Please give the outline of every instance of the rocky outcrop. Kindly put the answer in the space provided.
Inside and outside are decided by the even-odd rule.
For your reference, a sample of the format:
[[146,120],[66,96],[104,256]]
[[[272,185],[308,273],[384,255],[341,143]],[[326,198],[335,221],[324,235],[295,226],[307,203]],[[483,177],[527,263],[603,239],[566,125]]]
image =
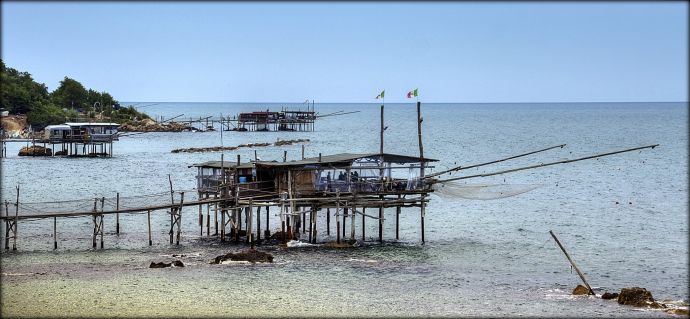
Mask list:
[[603,299],[607,300],[614,299],[618,298],[619,294],[617,293],[612,293],[606,292],[600,297]]
[[577,288],[576,286],[572,292],[573,295],[588,295],[589,293],[589,289],[586,287],[582,285],[578,285]]
[[186,124],[176,122],[172,122],[158,123],[150,119],[146,119],[130,124],[124,124],[120,126],[119,130],[123,132],[178,132],[194,130],[194,128]]
[[27,147],[22,147],[19,152],[18,156],[52,156],[52,151],[51,149],[40,146],[31,146]]
[[662,304],[658,303],[654,300],[650,291],[648,291],[644,288],[636,287],[630,288],[623,288],[619,294],[618,299],[618,303],[624,305],[629,305],[637,307],[664,308],[666,307]]
[[214,264],[219,264],[223,262],[228,260],[233,261],[247,261],[252,263],[261,262],[273,262],[273,256],[269,253],[258,251],[254,249],[249,249],[234,253],[229,253],[224,255],[218,256],[209,263]]

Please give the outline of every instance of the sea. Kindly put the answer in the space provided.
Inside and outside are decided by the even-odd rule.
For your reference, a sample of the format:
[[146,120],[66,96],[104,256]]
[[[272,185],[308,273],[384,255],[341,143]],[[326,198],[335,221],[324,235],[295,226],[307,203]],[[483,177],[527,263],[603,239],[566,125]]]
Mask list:
[[[533,190],[513,196],[472,198],[432,195],[425,214],[425,243],[421,241],[419,208],[404,208],[400,216],[400,240],[395,240],[395,209],[385,209],[383,243],[378,243],[378,223],[366,222],[366,239],[353,248],[333,248],[294,242],[288,247],[264,244],[257,249],[273,254],[274,263],[209,264],[216,256],[245,249],[247,245],[221,241],[215,236],[200,232],[196,207],[184,208],[180,245],[169,244],[169,216],[164,211],[152,212],[153,246],[148,246],[146,214],[121,214],[119,236],[115,231],[115,215],[104,217],[104,249],[92,248],[93,223],[91,217],[57,218],[57,250],[53,249],[53,219],[19,221],[17,250],[1,250],[0,309],[2,317],[520,317],[674,317],[660,310],[624,306],[592,296],[575,296],[570,293],[582,281],[548,231],[556,235],[596,293],[617,292],[626,287],[646,287],[658,302],[688,307],[688,103],[649,103],[421,103],[424,156],[438,160],[430,172],[482,163],[562,144],[561,148],[463,171],[443,177],[474,175],[656,144],[655,148],[570,163],[457,181],[459,185],[507,189],[528,185]],[[380,103],[314,103],[315,111],[322,115],[354,112],[318,118],[314,132],[242,132],[224,131],[147,133],[124,136],[114,143],[112,158],[17,157],[21,143],[7,143],[7,157],[2,159],[2,200],[12,212],[18,189],[21,203],[40,203],[84,200],[87,210],[94,198],[130,197],[169,192],[170,182],[177,190],[189,190],[185,198],[195,199],[195,163],[221,159],[221,153],[171,153],[177,148],[223,146],[294,139],[310,139],[307,143],[277,147],[243,148],[222,153],[226,160],[244,159],[281,160],[287,150],[287,160],[300,159],[303,145],[306,157],[339,153],[370,153],[379,151]],[[288,108],[306,110],[306,103],[194,103],[142,102],[133,104],[155,118],[184,120],[234,115],[246,111]],[[384,115],[384,152],[418,156],[416,103],[386,103]],[[324,212],[320,212],[317,228],[319,244],[335,240],[335,230],[326,236]],[[150,262],[181,260],[186,267],[150,269]],[[270,231],[279,230],[277,211],[270,211]]]

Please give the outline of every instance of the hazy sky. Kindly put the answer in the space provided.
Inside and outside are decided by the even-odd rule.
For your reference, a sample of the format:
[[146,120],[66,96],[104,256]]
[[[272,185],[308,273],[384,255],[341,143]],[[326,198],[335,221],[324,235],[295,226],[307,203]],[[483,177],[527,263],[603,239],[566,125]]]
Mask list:
[[381,90],[386,89],[386,102],[404,102],[407,90],[419,88],[420,100],[428,102],[675,101],[688,101],[688,4],[684,2],[576,3],[552,2],[500,3],[438,2],[434,3],[394,2],[371,3],[355,2],[316,3],[308,2],[280,3],[186,2],[24,3],[2,1],[2,58],[8,66],[30,73],[52,91],[65,76],[77,79],[89,88],[109,92],[120,101],[300,102],[310,98],[320,102],[372,102]]

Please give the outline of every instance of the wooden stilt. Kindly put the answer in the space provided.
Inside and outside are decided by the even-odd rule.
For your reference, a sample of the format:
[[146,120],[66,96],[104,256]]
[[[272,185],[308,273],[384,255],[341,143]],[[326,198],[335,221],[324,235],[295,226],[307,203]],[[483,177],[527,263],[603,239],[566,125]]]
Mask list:
[[[383,242],[383,229],[384,213],[384,209],[382,204],[379,208],[379,242]],[[379,195],[379,198],[382,202],[383,200],[383,195]]]
[[[200,236],[203,236],[203,204],[199,204],[198,207],[198,218],[200,229]],[[202,198],[200,194],[199,196],[200,200]]]
[[[215,223],[214,229],[215,231],[214,236],[218,236],[218,204],[217,201],[214,205],[214,225]],[[217,196],[214,196],[214,198],[217,198]]]
[[[396,206],[396,240],[399,240],[399,217],[401,212],[401,208],[400,206]],[[400,200],[401,196],[402,195],[398,194],[398,201]]]
[[270,206],[266,206],[266,221],[265,238],[268,240],[270,237],[270,225],[269,221],[270,211]]
[[326,208],[326,222],[327,230],[326,228],[327,236],[330,236],[330,209],[328,208]]
[[339,193],[337,190],[336,213],[335,211],[336,227],[336,236],[337,236],[336,241],[339,245],[340,241],[340,219],[338,218],[340,213],[340,208]]
[[365,228],[366,230],[365,222],[366,214],[365,216],[366,211],[366,207],[362,207],[362,241],[364,242],[366,238],[365,235]]
[[150,247],[152,244],[151,227],[151,220],[150,215],[151,211],[149,209],[147,212],[147,217],[148,235],[148,241]]
[[[207,236],[210,236],[210,208],[211,204],[209,202],[206,207],[206,220]],[[207,197],[208,199],[208,194]]]
[[[100,217],[99,227],[100,233],[100,248],[103,249],[104,247],[104,217],[101,213]],[[102,214],[104,210],[104,197],[102,197],[101,200],[101,212]]]
[[261,220],[260,216],[261,206],[257,206],[256,213],[257,213],[256,220],[257,224],[256,229],[256,240],[257,244],[260,244],[261,240]]
[[356,211],[355,202],[354,199],[352,203],[351,219],[351,229],[350,238],[351,240],[355,240],[355,235],[356,237],[355,230],[355,223]]
[[223,210],[221,213],[221,230],[220,232],[221,242],[224,242],[225,240],[225,213]]
[[116,212],[117,210],[116,217],[116,235],[119,235],[120,231],[119,212],[119,200],[120,196],[119,191],[116,195]]
[[425,209],[425,196],[422,196],[421,209],[421,234],[422,244],[426,243],[425,242],[425,231],[424,227]]
[[346,236],[346,219],[348,212],[348,208],[346,207],[343,208],[342,223],[343,225],[342,230],[342,237],[345,238]]
[[57,235],[56,228],[57,228],[56,217],[54,217],[54,235],[53,233],[54,241],[54,250],[58,249],[57,248],[57,238],[56,233]]

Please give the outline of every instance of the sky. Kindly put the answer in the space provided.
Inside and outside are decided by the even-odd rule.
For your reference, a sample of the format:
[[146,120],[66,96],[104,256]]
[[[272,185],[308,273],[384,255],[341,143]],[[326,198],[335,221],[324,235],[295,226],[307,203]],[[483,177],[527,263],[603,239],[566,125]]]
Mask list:
[[386,102],[410,102],[404,94],[418,87],[420,101],[459,103],[530,102],[621,102],[688,101],[688,4],[684,2],[431,2],[93,2],[2,2],[1,56],[7,66],[29,73],[52,91],[65,76],[78,80],[88,88],[111,93],[118,101],[196,102],[303,102],[306,98],[321,102],[376,102],[375,97],[384,89]]

